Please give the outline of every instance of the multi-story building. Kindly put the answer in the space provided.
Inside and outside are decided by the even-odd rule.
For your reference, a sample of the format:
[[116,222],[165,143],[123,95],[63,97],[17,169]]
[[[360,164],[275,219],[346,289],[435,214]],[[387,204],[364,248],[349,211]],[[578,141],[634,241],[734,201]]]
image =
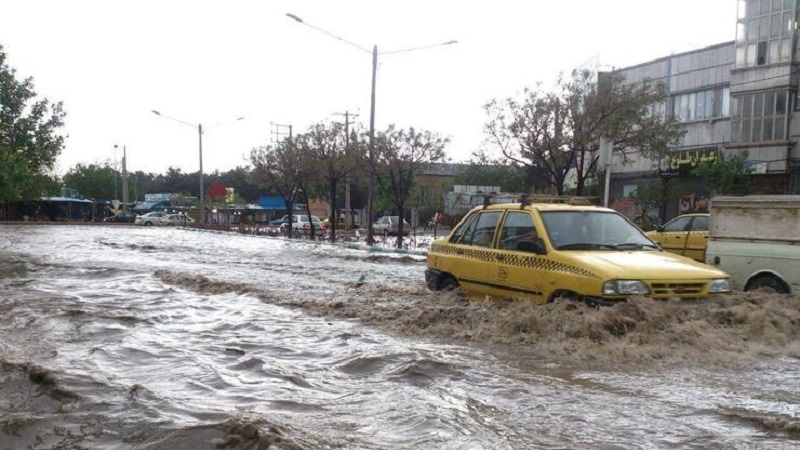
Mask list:
[[681,183],[682,191],[667,201],[663,212],[669,218],[688,210],[701,211],[707,208],[708,190],[706,183],[691,174],[691,170],[701,161],[714,161],[734,155],[745,155],[753,193],[788,194],[800,193],[800,149],[796,143],[800,132],[800,112],[797,100],[800,60],[800,49],[797,44],[798,0],[739,0],[735,41],[721,43],[697,50],[668,56],[635,66],[619,69],[629,83],[647,79],[663,82],[667,92],[667,100],[656,108],[656,112],[683,122],[686,133],[677,147],[670,150],[668,157],[661,161],[653,161],[629,152],[626,159],[616,155],[612,167],[610,198],[622,208],[625,204],[625,198],[640,185],[657,181],[664,184]]

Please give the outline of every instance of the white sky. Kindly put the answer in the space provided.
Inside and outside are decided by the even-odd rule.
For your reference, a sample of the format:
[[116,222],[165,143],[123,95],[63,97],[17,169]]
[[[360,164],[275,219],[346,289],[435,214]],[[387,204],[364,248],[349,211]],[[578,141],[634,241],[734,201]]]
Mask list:
[[349,110],[367,128],[370,108],[371,55],[286,17],[291,12],[310,24],[371,50],[375,44],[381,52],[457,40],[458,44],[378,57],[376,129],[392,124],[428,129],[452,138],[447,153],[453,161],[464,161],[481,145],[486,117],[482,106],[492,99],[516,95],[539,82],[551,83],[558,76],[599,57],[601,67],[622,67],[734,39],[736,0],[556,0],[428,1],[240,0],[218,1],[192,0],[0,0],[0,42],[19,78],[32,76],[38,96],[63,102],[67,113],[65,131],[69,136],[56,170],[62,174],[76,164],[121,159],[123,144],[127,149],[129,170],[163,173],[170,166],[189,172],[198,171],[198,129],[151,114],[151,110],[204,127],[203,160],[205,172],[243,166],[251,149],[271,142],[271,123],[292,124],[295,134],[320,121],[344,120],[334,114]]

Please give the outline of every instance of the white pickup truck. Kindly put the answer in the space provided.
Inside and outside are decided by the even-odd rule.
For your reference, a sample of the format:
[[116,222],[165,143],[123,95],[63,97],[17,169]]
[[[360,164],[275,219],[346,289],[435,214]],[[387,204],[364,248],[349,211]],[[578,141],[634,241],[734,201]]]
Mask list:
[[709,239],[706,254],[706,262],[730,274],[733,288],[743,290],[765,289],[781,293],[800,293],[800,195],[758,195],[754,196],[721,196],[712,198],[710,205]]

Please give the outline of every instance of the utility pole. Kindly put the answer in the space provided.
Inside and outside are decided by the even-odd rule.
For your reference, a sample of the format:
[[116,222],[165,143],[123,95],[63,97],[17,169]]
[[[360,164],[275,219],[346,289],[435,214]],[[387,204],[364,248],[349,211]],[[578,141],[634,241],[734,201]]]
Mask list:
[[[281,124],[270,122],[271,141],[276,144],[282,141],[282,136],[288,136],[291,141],[292,137],[292,125],[288,124]],[[288,133],[284,130],[288,129]]]
[[122,171],[122,180],[123,212],[128,212],[128,187],[127,166],[126,151],[126,147],[124,144],[123,148]]
[[[346,213],[345,228],[346,232],[352,228],[351,199],[351,189],[349,175],[345,178],[345,207]],[[340,113],[335,113],[335,115],[344,115],[345,119],[346,151],[349,150],[349,120],[350,116],[349,111],[346,110],[344,114]],[[358,115],[354,113],[353,117],[358,117]],[[334,220],[336,220],[336,214],[334,214]],[[339,224],[335,224],[332,226],[336,226]],[[333,205],[334,209],[335,205]]]
[[118,199],[117,188],[117,153],[116,153],[118,146],[117,144],[114,144],[114,163],[113,170],[114,192],[114,201],[115,203]]
[[612,143],[605,138],[601,138],[599,146],[600,146],[600,164],[604,169],[604,195],[603,206],[608,208],[609,200],[612,156]]

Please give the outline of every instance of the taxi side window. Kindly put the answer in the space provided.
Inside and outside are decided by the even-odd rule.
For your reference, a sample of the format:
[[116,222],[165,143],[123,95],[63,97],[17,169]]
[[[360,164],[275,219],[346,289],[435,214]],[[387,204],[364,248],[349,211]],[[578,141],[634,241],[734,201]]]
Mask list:
[[668,223],[664,227],[664,232],[680,232],[685,231],[692,217],[680,217]]
[[696,216],[693,221],[691,231],[708,231],[709,219],[707,216]]
[[502,227],[501,232],[500,240],[498,245],[500,249],[509,250],[517,250],[517,245],[519,241],[536,239],[537,235],[531,215],[527,212],[521,211],[513,211],[508,213]]
[[465,234],[470,236],[473,232],[476,221],[477,214],[474,214],[466,220],[455,230],[451,237],[449,241],[451,243],[463,243],[460,242]]
[[502,213],[498,211],[479,213],[474,227],[471,227],[471,234],[466,232],[462,244],[483,247],[492,247],[497,226]]

